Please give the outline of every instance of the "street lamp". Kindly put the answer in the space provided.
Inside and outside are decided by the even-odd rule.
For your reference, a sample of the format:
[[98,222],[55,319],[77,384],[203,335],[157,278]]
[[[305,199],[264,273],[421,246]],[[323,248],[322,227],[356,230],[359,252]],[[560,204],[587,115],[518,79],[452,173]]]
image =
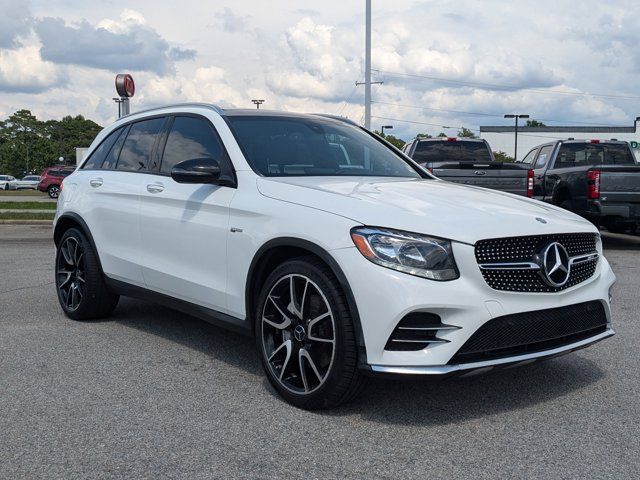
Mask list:
[[257,109],[259,109],[261,104],[265,102],[265,100],[263,99],[254,99],[250,100],[255,104]]
[[524,119],[529,118],[529,114],[506,114],[505,113],[504,118],[514,118],[515,120],[515,139],[514,154],[514,158],[517,162],[517,145],[518,125],[518,121],[519,117]]
[[381,136],[384,136],[384,133],[385,129],[393,129],[393,126],[391,125],[383,125],[381,128]]

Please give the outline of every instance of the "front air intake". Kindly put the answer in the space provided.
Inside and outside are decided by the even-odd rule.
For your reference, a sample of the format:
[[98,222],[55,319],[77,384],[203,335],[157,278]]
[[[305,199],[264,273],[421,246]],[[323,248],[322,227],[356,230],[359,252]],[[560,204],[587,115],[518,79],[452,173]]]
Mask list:
[[390,351],[416,351],[421,350],[433,344],[449,343],[449,341],[438,337],[438,333],[450,330],[455,330],[461,328],[450,325],[446,325],[442,323],[440,317],[436,314],[425,312],[412,312],[404,317],[398,324],[393,331],[386,344],[385,350]]

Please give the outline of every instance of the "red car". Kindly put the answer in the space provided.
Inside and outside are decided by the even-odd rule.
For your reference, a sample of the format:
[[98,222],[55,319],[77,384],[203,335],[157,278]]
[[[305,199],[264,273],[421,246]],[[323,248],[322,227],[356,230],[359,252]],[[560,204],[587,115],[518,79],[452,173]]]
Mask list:
[[41,175],[37,189],[43,192],[47,192],[51,198],[58,198],[61,186],[62,180],[76,169],[72,167],[46,167]]

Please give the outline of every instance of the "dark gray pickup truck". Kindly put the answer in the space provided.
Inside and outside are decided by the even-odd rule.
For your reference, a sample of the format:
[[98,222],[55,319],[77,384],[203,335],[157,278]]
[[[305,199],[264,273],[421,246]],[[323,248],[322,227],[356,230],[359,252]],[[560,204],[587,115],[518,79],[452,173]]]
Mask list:
[[555,204],[572,211],[613,232],[623,232],[637,229],[640,223],[640,169],[628,144],[622,141],[578,140],[569,139],[541,145],[531,150],[520,163],[534,171],[534,198]]
[[488,188],[531,197],[533,193],[533,176],[528,167],[521,164],[497,162],[487,142],[482,139],[452,138],[442,138],[416,139],[409,143],[403,148],[404,152],[422,166],[426,168],[439,178],[449,181]]

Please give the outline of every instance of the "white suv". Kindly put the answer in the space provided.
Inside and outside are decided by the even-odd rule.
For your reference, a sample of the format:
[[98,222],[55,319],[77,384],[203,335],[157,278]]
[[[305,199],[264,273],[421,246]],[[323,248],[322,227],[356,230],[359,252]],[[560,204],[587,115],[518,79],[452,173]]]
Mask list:
[[150,299],[254,336],[265,371],[276,390],[290,403],[305,408],[330,408],[354,396],[362,387],[367,374],[442,375],[528,362],[572,351],[611,336],[609,297],[615,277],[602,253],[600,237],[594,226],[576,215],[547,204],[512,195],[439,181],[383,140],[347,120],[323,116],[248,110],[223,110],[211,105],[187,104],[160,108],[126,116],[97,135],[83,164],[64,181],[55,217],[56,289],[65,314],[75,320],[93,319],[111,315],[121,294]]

